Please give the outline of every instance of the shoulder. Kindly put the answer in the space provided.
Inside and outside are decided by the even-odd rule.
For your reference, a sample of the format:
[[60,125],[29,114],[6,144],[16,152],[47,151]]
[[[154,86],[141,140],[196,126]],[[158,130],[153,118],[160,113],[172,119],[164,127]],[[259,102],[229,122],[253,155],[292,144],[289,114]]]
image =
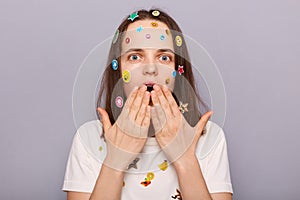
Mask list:
[[85,150],[96,159],[98,160],[98,159],[102,160],[103,154],[104,152],[105,154],[106,145],[104,139],[102,135],[103,131],[102,127],[102,123],[98,120],[93,120],[85,123],[78,128],[76,134],[74,138],[75,141],[79,141],[76,143],[81,143]]
[[210,121],[208,121],[206,125],[206,130],[207,130],[205,134],[201,136],[198,142],[197,146],[196,153],[199,159],[203,159],[209,155],[216,147],[222,143],[226,142],[225,135],[223,130],[219,125],[214,122]]

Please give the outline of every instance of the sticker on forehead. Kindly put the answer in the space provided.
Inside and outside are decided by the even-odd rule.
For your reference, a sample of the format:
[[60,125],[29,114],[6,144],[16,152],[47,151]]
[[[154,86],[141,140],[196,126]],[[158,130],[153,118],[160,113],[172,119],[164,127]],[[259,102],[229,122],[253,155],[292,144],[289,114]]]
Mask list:
[[120,36],[120,38],[124,38],[122,44],[122,54],[132,49],[143,49],[147,48],[160,49],[168,49],[174,52],[174,48],[172,36],[168,35],[166,35],[166,29],[156,28],[147,28],[143,27],[143,31],[142,31],[144,34],[139,33],[135,30],[131,30],[124,32],[122,36]]
[[158,26],[158,23],[156,22],[151,22],[151,26],[155,28],[159,27]]

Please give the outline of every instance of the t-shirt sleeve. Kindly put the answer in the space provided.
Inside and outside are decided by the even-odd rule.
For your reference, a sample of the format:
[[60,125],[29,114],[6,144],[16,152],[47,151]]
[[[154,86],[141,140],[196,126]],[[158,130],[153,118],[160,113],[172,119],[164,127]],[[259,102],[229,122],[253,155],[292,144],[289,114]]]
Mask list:
[[77,132],[73,140],[73,143],[70,152],[66,168],[64,182],[62,190],[67,191],[71,191],[91,193],[95,184],[98,174],[95,172],[100,171],[94,168],[98,167],[101,168],[101,164],[95,162],[86,148],[83,144],[78,131]]
[[207,185],[210,192],[211,193],[226,192],[233,193],[232,185],[231,182],[229,164],[227,150],[227,146],[225,137],[224,133],[222,129],[219,129],[219,133],[217,141],[218,141],[214,146],[212,150],[209,154],[207,167],[206,180]]

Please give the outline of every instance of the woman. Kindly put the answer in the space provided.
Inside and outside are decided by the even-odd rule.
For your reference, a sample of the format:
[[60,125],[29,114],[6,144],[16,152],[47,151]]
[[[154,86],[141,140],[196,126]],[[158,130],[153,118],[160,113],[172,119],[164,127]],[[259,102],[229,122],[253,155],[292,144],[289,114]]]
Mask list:
[[[199,108],[200,99],[196,92],[193,74],[185,42],[180,29],[174,20],[164,12],[157,10],[141,10],[130,15],[119,27],[113,40],[108,59],[108,65],[103,76],[97,106],[100,106],[102,99],[104,98],[105,109],[98,107],[99,119],[85,124],[79,128],[74,140],[68,163],[63,190],[68,191],[68,199],[74,200],[79,199],[180,199],[188,200],[201,199],[228,200],[232,198],[232,189],[229,170],[225,137],[221,128],[208,120],[213,112],[207,112],[202,117]],[[92,154],[96,146],[100,146],[99,152]]]

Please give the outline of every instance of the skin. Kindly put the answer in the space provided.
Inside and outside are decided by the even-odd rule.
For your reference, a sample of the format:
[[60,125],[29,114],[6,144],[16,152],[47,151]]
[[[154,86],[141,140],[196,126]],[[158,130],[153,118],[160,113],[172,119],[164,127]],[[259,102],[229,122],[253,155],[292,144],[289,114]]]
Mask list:
[[[232,200],[232,193],[209,193],[195,153],[196,147],[204,127],[212,114],[211,111],[204,114],[194,128],[197,132],[191,145],[179,159],[173,162],[174,167],[178,177],[181,194],[184,200],[193,200],[197,199],[210,200]],[[157,72],[157,68],[147,67],[140,76],[144,77],[146,76],[152,78],[155,82],[154,90],[150,93],[146,91],[146,87],[143,83],[143,78],[135,80],[134,85],[140,85],[139,89],[130,93],[125,105],[129,108],[130,118],[135,120],[137,124],[145,123],[150,124],[150,95],[154,105],[161,105],[168,118],[172,118],[174,124],[179,124],[177,116],[181,114],[175,101],[171,94],[170,88],[162,86],[164,82],[164,77]],[[123,180],[125,172],[113,169],[103,164],[102,166],[92,194],[76,192],[67,192],[67,200],[114,200],[121,199],[121,193],[123,184]],[[162,63],[171,69],[175,69],[174,54],[167,52],[162,52],[158,49],[143,49],[128,52],[128,55],[124,54],[121,59],[121,67],[122,71],[126,69],[133,70],[138,64],[153,63]],[[129,152],[139,153],[145,144],[146,139],[132,137],[124,133],[116,126],[111,124],[107,112],[101,108],[97,108],[101,116],[104,130],[104,134],[106,138],[110,138],[110,142],[117,144]],[[156,139],[160,146],[168,144],[174,137],[176,126],[170,126],[170,128],[163,128],[163,137]],[[144,27],[152,21],[146,20],[133,22],[128,28],[130,30],[141,25]],[[108,152],[106,160],[108,160],[114,156]],[[165,24],[160,23],[159,25],[164,26],[167,28]],[[193,187],[189,184],[193,182]],[[164,59],[168,57],[171,59]]]

